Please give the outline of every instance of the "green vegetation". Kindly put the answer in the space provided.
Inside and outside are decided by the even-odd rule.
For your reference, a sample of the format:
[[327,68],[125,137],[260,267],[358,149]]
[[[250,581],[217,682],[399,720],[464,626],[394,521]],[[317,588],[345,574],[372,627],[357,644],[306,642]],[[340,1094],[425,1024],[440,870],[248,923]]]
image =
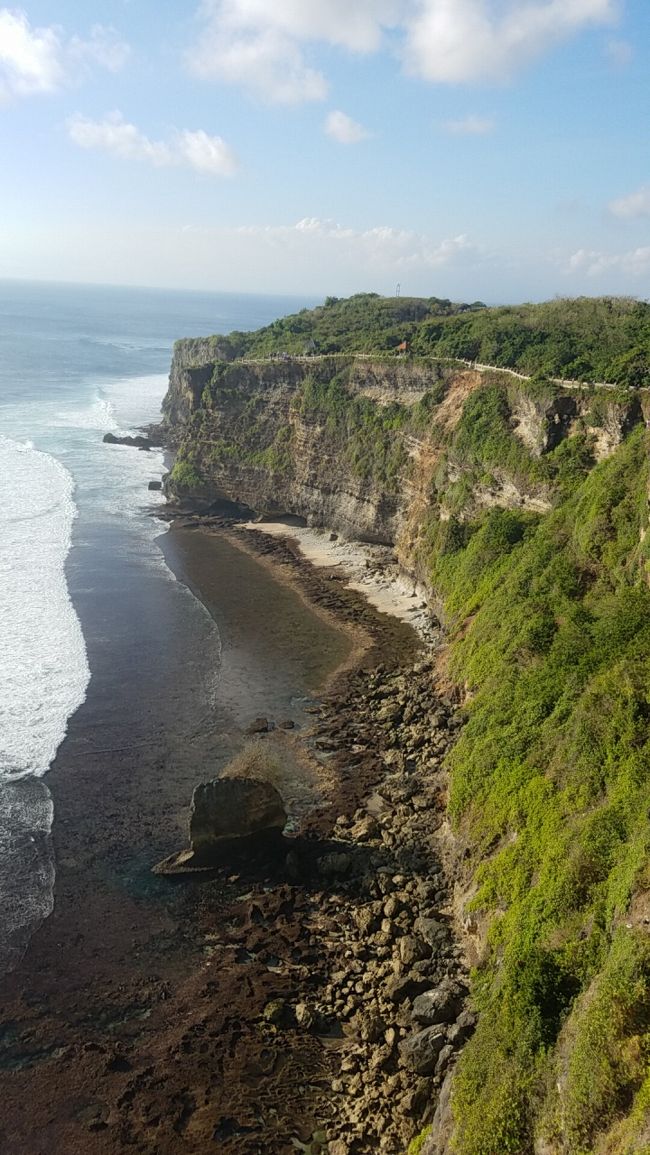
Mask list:
[[408,1150],[407,1155],[420,1155],[427,1138],[430,1133],[431,1128],[427,1127],[424,1131],[417,1136],[410,1144]]
[[613,382],[636,387],[648,382],[650,375],[650,305],[627,298],[580,298],[556,300],[541,304],[486,309],[477,313],[463,314],[444,320],[426,320],[422,322],[413,341],[413,352],[461,358],[515,369],[527,375],[541,374],[551,377]]
[[171,480],[176,488],[180,490],[191,490],[200,488],[203,484],[203,479],[196,468],[188,458],[178,458],[175,463],[171,472]]
[[384,352],[393,350],[403,341],[414,335],[420,322],[429,317],[448,317],[464,311],[485,308],[480,302],[470,305],[455,305],[449,300],[400,297],[396,298],[381,297],[375,293],[365,293],[341,300],[329,297],[323,306],[280,319],[251,334],[238,333],[229,335],[245,353],[236,354],[257,357],[284,352],[296,355],[306,353],[329,354],[347,352]]
[[363,397],[350,393],[346,387],[348,372],[344,370],[330,378],[307,375],[294,405],[304,420],[323,427],[327,442],[338,461],[346,463],[355,475],[365,480],[370,480],[390,494],[394,493],[398,487],[407,459],[403,438],[395,435],[407,427],[409,420],[409,411],[403,406],[396,404],[380,406]]
[[480,302],[464,304],[436,298],[386,298],[368,292],[343,300],[328,298],[324,305],[280,319],[253,333],[236,332],[213,340],[225,357],[266,357],[272,354],[324,354],[354,352],[394,356],[398,345],[407,340],[410,354],[447,359],[464,359],[516,370],[526,375],[615,383],[634,388],[650,383],[650,305],[630,298],[592,298],[560,299],[542,303],[488,308]]
[[[489,955],[474,977],[474,997],[480,1013],[479,1029],[464,1053],[456,1079],[457,1149],[460,1155],[498,1155],[531,1151],[536,1128],[556,1129],[561,1149],[575,1155],[591,1152],[594,1139],[642,1092],[650,1053],[650,946],[645,932],[623,925],[632,895],[641,884],[650,849],[650,593],[644,577],[640,538],[647,521],[648,464],[645,431],[638,426],[615,456],[577,478],[554,510],[544,518],[495,508],[451,536],[449,526],[431,519],[426,548],[432,584],[445,594],[453,637],[452,670],[470,690],[467,724],[451,757],[450,812],[474,846],[475,915],[489,923]],[[569,1055],[559,1110],[554,1098],[564,1038]],[[459,443],[470,455],[473,447],[460,424]],[[490,446],[490,422],[478,442]]]

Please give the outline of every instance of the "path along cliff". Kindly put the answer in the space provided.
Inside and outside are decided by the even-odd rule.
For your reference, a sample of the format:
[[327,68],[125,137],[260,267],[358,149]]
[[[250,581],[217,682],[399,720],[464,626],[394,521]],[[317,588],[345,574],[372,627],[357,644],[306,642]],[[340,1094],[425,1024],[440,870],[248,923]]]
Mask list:
[[[648,391],[523,379],[494,370],[415,358],[331,357],[229,360],[214,339],[177,342],[164,411],[166,435],[178,452],[166,489],[180,509],[203,514],[226,509],[264,518],[293,517],[349,539],[386,546],[445,626],[445,644],[412,682],[431,695],[430,742],[423,726],[423,754],[393,745],[387,762],[406,758],[407,796],[423,822],[444,804],[446,819],[434,822],[436,851],[452,883],[457,950],[472,969],[467,1023],[479,1022],[458,1063],[447,1036],[433,1025],[407,1035],[414,1092],[435,1096],[420,1116],[433,1124],[422,1150],[467,1155],[562,1155],[591,1151],[630,1154],[648,1150],[650,1091],[647,1070],[650,1036],[649,696],[650,594],[648,587]],[[456,740],[443,759],[429,764],[437,730],[435,700],[460,701]],[[346,1088],[349,1100],[376,1076],[356,1058]],[[439,1049],[426,1057],[426,1073],[439,1076],[428,1088],[419,1083],[417,1047]],[[361,1116],[348,1149],[365,1152]],[[392,1036],[377,1048],[390,1077]],[[409,716],[409,677],[403,674],[401,716]],[[389,970],[394,947],[373,931]],[[418,1023],[416,989],[408,991],[410,1013]],[[374,716],[363,717],[372,695],[359,704],[359,726]],[[412,947],[427,936],[414,924]],[[382,804],[399,808],[389,791]]]

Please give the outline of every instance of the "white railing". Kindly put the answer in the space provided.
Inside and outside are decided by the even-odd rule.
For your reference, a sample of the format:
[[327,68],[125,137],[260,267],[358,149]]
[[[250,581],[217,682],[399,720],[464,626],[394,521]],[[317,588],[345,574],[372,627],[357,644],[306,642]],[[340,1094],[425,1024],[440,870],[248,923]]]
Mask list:
[[[532,380],[534,375],[526,375],[509,368],[470,361],[461,358],[457,358],[460,362],[477,371],[493,371],[508,374],[522,380]],[[551,383],[570,388],[600,388],[615,389],[620,387],[616,383],[604,382],[589,382],[572,379],[553,378],[549,377],[548,379]]]
[[[308,364],[318,361],[325,361],[334,358],[365,360],[396,360],[392,354],[352,353],[333,353],[331,354],[314,354],[292,355],[272,354],[265,357],[245,357],[236,359],[238,364],[261,364],[283,362],[298,362]],[[433,355],[424,355],[417,359],[421,361],[427,360],[443,364],[455,363],[464,365],[473,370],[480,372],[493,372],[504,373],[523,381],[531,381],[534,375],[527,375],[507,367],[482,363],[458,357],[437,357]],[[571,379],[555,378],[547,378],[552,383],[565,388],[576,389],[595,388],[616,389],[622,386],[609,382],[590,382]]]

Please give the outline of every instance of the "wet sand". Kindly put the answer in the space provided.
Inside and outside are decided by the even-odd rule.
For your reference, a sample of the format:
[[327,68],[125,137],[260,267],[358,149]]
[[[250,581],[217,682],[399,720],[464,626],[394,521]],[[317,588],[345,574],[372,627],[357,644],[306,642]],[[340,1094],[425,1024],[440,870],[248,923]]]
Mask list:
[[277,521],[246,522],[244,529],[283,539],[290,537],[295,541],[301,553],[313,566],[346,574],[348,587],[363,593],[369,603],[382,613],[391,615],[409,624],[427,644],[435,644],[439,637],[427,603],[426,591],[399,569],[394,550],[388,547],[346,540],[329,531]]
[[[379,621],[372,662],[383,647],[392,653],[413,644],[409,631],[367,612],[359,595],[329,589],[326,574],[297,592],[286,583],[293,563],[281,554],[276,579],[267,560],[280,546],[260,544],[262,563],[229,537],[179,528],[165,538],[165,553],[178,578],[198,593],[219,626],[220,644],[206,614],[186,613],[174,582],[141,568],[116,539],[87,540],[71,553],[68,578],[87,642],[92,673],[87,699],[75,716],[47,780],[55,806],[56,902],[54,913],[35,934],[20,965],[3,979],[0,997],[0,1149],[4,1155],[100,1155],[132,1149],[151,1155],[205,1151],[278,1153],[293,1150],[289,1135],[309,1137],[319,1080],[325,1078],[323,1045],[306,1035],[287,1050],[272,1024],[259,1019],[271,995],[287,986],[273,968],[275,935],[295,944],[295,966],[309,969],[309,939],[287,906],[286,881],[265,862],[239,864],[232,874],[174,883],[151,876],[150,865],[185,843],[187,808],[195,782],[214,776],[243,742],[242,729],[259,713],[305,722],[306,700],[348,663],[363,630]],[[263,934],[249,909],[252,886],[263,896],[264,956],[243,974],[237,955]],[[252,1095],[257,1122],[242,1130],[231,1123]],[[307,603],[319,587],[315,613]],[[346,800],[332,797],[329,811]]]

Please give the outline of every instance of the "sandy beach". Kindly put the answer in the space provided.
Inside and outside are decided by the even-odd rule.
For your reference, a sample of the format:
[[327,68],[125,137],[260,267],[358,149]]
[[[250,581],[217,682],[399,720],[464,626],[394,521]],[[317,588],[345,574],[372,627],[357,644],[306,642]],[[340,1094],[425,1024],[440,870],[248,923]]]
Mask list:
[[388,547],[348,541],[329,531],[285,523],[264,520],[244,523],[244,529],[282,539],[290,538],[297,543],[301,555],[317,568],[340,570],[350,588],[363,594],[367,601],[381,613],[393,616],[409,625],[425,643],[432,645],[439,640],[440,632],[428,606],[424,589],[400,570],[393,551]]

